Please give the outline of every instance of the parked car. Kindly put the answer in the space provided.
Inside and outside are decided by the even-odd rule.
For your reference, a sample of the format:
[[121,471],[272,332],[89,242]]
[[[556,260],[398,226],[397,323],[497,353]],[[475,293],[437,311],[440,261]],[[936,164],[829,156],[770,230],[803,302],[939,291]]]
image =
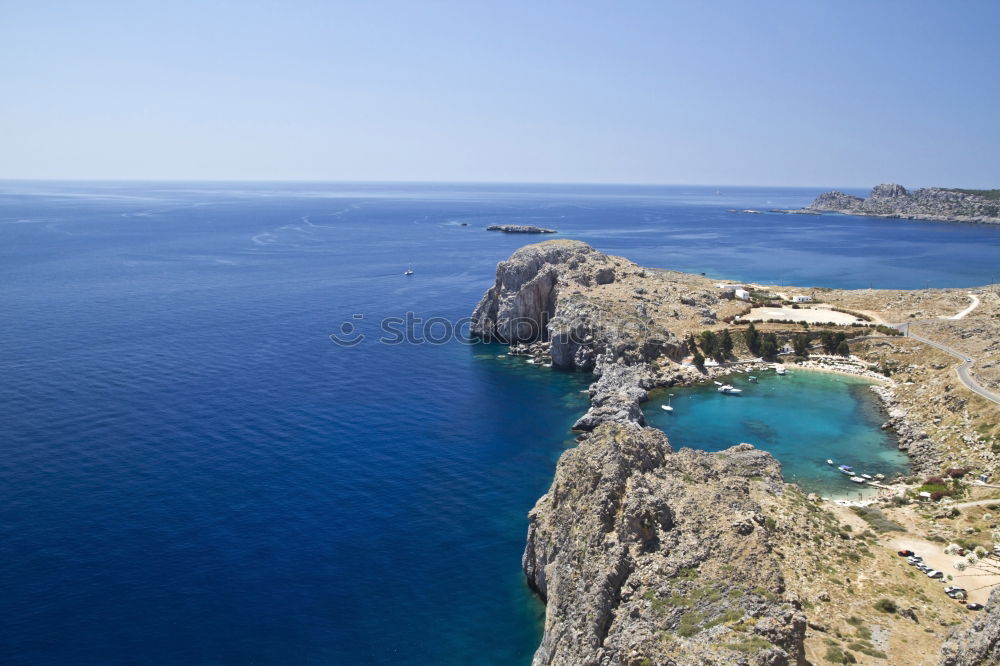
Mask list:
[[898,555],[904,557],[908,557],[916,555],[913,551],[906,549],[898,551]]
[[943,578],[944,573],[940,571],[932,569],[928,571],[926,575],[930,578],[937,579]]
[[983,609],[983,605],[978,603],[969,603],[965,605],[967,609],[975,611],[981,610]]

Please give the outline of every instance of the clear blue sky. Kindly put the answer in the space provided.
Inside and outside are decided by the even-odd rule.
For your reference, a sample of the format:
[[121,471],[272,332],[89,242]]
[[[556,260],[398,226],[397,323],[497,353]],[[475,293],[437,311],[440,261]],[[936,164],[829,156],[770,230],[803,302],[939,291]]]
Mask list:
[[202,1],[0,1],[0,178],[374,180],[653,183],[870,186],[878,182],[1000,188],[1000,2],[919,0],[655,1],[386,1]]

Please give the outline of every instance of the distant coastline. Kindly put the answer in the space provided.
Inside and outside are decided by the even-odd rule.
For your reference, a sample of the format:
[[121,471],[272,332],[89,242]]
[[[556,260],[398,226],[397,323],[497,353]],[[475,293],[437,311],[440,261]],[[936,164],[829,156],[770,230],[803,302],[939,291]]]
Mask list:
[[780,211],[776,212],[817,213],[828,212],[875,217],[985,224],[1000,224],[1000,189],[982,190],[931,187],[909,191],[899,184],[883,184],[874,187],[867,198],[863,198],[837,191],[823,193],[805,208],[795,211]]

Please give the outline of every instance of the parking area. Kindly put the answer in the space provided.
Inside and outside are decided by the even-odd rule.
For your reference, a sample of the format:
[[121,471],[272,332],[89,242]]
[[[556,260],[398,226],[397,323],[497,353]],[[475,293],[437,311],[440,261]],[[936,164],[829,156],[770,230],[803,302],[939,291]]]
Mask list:
[[[993,586],[1000,585],[1000,561],[993,559],[989,560],[982,566],[972,565],[962,572],[954,568],[954,563],[961,558],[956,555],[944,554],[944,545],[915,538],[902,537],[892,541],[890,545],[895,551],[910,550],[920,556],[925,564],[933,569],[943,572],[941,597],[950,602],[944,592],[946,585],[966,589],[969,602],[985,604]],[[948,575],[952,576],[952,581],[947,580]]]

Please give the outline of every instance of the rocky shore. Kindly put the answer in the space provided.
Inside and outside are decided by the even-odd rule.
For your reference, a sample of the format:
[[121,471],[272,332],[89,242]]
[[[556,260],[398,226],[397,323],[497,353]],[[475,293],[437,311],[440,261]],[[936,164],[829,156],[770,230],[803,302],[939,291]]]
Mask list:
[[[663,432],[646,427],[641,405],[651,388],[699,382],[731,372],[763,367],[758,359],[699,370],[679,362],[692,351],[688,337],[705,327],[726,326],[747,310],[702,277],[645,269],[622,258],[607,256],[578,241],[560,240],[526,246],[498,265],[495,281],[473,312],[472,333],[482,338],[510,344],[511,353],[531,356],[535,362],[564,370],[593,372],[589,410],[574,425],[579,445],[561,455],[552,486],[531,511],[522,565],[529,584],[546,602],[545,634],[533,660],[534,666],[582,664],[769,664],[835,663],[836,650],[855,649],[878,656],[892,638],[898,655],[923,654],[928,644],[936,654],[944,636],[919,625],[913,607],[893,619],[874,644],[858,629],[859,640],[848,638],[860,611],[851,606],[864,596],[870,613],[880,580],[896,577],[894,552],[884,561],[873,556],[877,537],[869,530],[854,537],[834,515],[783,482],[777,460],[745,443],[718,453],[673,449]],[[874,388],[889,414],[884,427],[895,431],[919,474],[936,474],[955,457],[954,449],[944,447],[932,426],[960,427],[935,415],[954,408],[968,427],[973,421],[965,404],[946,394],[924,409],[920,389],[940,386],[947,369],[930,351],[932,361],[917,362],[913,340],[862,335],[857,344],[899,372],[904,381],[886,381]],[[912,301],[893,292],[866,295],[825,293],[831,303],[848,302],[859,309],[890,311]],[[857,574],[851,563],[873,557],[872,588],[855,588],[847,595],[815,593],[816,585],[834,585]],[[990,651],[963,647],[956,642],[946,666],[994,663]],[[806,621],[803,593],[828,606],[823,620]],[[871,377],[879,367],[855,358],[856,373]],[[913,584],[897,576],[896,590]],[[824,356],[808,362],[823,370]],[[956,299],[933,296],[947,307]],[[919,298],[913,306],[927,308],[928,301]]]
[[916,473],[926,475],[937,473],[942,467],[943,457],[934,440],[930,438],[920,422],[911,416],[906,408],[897,400],[894,386],[877,385],[870,388],[878,396],[889,419],[882,425],[882,429],[891,430],[896,434],[899,448],[907,452]]
[[899,184],[882,184],[873,188],[869,196],[865,199],[837,191],[822,194],[802,211],[825,212],[835,212],[844,214],[920,220],[996,224],[1000,224],[1000,198],[992,198],[968,191],[932,187],[909,191]]

